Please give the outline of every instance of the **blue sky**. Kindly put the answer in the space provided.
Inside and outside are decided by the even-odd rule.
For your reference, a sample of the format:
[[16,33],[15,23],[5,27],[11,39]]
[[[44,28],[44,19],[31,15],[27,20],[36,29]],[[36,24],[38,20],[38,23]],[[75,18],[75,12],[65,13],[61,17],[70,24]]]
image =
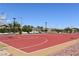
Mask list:
[[64,28],[69,26],[78,27],[79,27],[79,4],[54,4],[56,3],[52,4],[54,3],[50,4],[24,4],[20,3],[18,4],[0,4],[0,13],[4,12],[7,18],[7,20],[11,20],[9,22],[13,21],[12,18],[14,17],[18,18],[16,20],[22,24],[24,25],[27,24],[25,25],[29,25],[38,26],[36,25],[44,26],[44,24],[47,20],[48,24],[48,27],[57,28]]

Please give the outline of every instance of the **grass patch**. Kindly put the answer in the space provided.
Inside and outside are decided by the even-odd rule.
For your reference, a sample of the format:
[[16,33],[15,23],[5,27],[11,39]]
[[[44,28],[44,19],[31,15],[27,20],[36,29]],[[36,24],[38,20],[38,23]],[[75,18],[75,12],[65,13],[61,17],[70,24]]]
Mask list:
[[0,45],[0,49],[6,47],[5,45],[1,44]]

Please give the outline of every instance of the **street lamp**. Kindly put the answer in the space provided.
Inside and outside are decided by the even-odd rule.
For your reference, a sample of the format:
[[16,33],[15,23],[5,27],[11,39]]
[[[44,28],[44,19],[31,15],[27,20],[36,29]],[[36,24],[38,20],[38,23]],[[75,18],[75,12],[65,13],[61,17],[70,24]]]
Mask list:
[[45,22],[45,31],[47,34],[47,22]]
[[20,17],[21,22],[20,33],[21,35],[22,33],[22,17]]
[[13,31],[15,34],[15,22],[16,18],[13,18]]

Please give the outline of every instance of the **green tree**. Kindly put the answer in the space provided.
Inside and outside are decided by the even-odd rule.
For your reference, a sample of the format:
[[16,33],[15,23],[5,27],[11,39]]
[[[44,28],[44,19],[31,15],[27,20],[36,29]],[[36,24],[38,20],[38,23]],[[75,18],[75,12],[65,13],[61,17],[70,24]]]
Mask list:
[[39,30],[39,34],[40,33],[44,31],[44,28],[41,26],[37,26],[36,28],[38,32]]
[[14,20],[13,22],[8,24],[8,32],[13,32],[14,33],[19,32],[19,34],[22,34],[21,26],[18,22]]
[[29,33],[32,31],[33,27],[34,26],[28,25],[24,25],[22,28],[23,31]]
[[69,28],[65,28],[64,31],[67,33],[72,33],[72,29],[68,27]]

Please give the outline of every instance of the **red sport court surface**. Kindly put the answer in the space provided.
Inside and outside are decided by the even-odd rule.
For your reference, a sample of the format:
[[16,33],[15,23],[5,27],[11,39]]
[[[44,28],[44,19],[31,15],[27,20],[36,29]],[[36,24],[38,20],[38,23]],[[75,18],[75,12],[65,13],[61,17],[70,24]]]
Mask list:
[[0,41],[5,43],[11,46],[21,50],[29,53],[30,52],[32,52],[42,49],[54,46],[65,42],[79,38],[79,34],[28,34],[24,35],[0,35]]

